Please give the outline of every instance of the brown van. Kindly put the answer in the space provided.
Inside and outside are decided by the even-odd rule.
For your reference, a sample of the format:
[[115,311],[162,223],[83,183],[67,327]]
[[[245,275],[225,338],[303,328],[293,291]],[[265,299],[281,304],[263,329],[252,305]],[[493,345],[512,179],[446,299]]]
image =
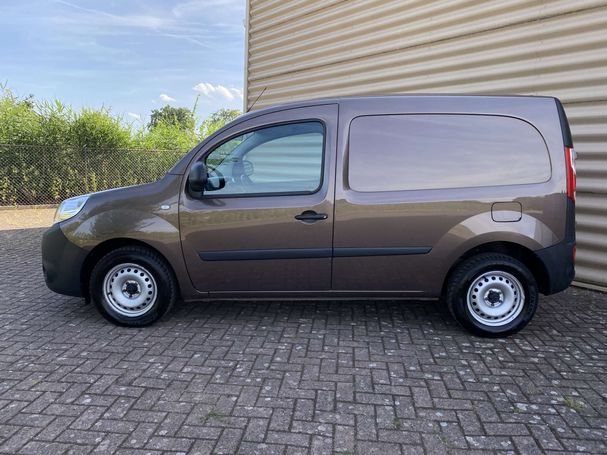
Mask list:
[[536,311],[539,293],[552,294],[568,288],[574,276],[575,236],[575,156],[568,124],[561,102],[551,97],[448,96],[388,96],[312,101],[269,108],[243,115],[202,142],[181,159],[165,176],[155,183],[95,193],[65,200],[58,209],[55,224],[43,235],[42,256],[46,284],[56,292],[91,299],[104,316],[115,323],[136,326],[148,324],[163,316],[178,298],[185,300],[252,298],[337,298],[444,299],[456,320],[478,336],[504,336],[524,328]]

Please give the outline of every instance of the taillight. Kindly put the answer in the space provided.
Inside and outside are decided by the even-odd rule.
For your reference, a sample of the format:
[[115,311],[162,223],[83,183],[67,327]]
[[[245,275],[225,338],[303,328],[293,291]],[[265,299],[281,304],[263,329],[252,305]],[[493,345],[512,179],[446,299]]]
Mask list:
[[575,152],[573,148],[569,147],[565,147],[565,153],[567,173],[567,197],[575,203],[576,195],[576,180],[575,157]]

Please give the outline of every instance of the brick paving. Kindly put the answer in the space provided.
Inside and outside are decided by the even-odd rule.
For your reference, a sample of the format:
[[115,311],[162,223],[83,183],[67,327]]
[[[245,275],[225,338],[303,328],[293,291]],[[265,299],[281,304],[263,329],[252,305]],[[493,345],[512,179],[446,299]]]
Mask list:
[[576,288],[542,300],[537,316],[523,332],[506,340],[487,340],[470,336],[457,327],[439,304],[384,302],[235,302],[181,304],[171,316],[147,329],[118,328],[106,322],[84,300],[55,295],[44,287],[39,256],[41,229],[0,231],[0,453],[39,454],[87,453],[154,454],[167,453],[230,454],[339,454],[472,453],[607,453],[607,295]]

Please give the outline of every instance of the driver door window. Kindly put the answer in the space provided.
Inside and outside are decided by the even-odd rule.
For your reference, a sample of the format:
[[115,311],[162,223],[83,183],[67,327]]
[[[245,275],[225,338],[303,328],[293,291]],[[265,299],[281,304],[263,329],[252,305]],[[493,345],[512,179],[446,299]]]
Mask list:
[[316,192],[321,187],[324,143],[324,128],[321,122],[303,122],[262,128],[233,138],[214,149],[205,159],[209,179],[225,179],[225,186],[216,190],[205,190],[205,196],[217,197],[242,195],[309,194]]

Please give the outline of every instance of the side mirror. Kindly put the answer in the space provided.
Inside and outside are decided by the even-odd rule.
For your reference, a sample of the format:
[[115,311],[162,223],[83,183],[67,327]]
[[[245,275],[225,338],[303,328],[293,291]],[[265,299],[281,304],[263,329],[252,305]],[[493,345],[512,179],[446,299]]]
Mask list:
[[197,161],[191,168],[189,173],[188,180],[189,189],[195,194],[202,195],[202,194],[206,187],[208,179],[208,176],[205,164],[201,161]]
[[223,175],[219,171],[215,170],[208,172],[206,166],[202,161],[198,161],[191,167],[188,178],[188,182],[190,193],[195,197],[201,197],[205,191],[216,191],[226,187],[226,181]]
[[216,191],[221,189],[226,186],[226,181],[223,175],[216,169],[210,172],[212,173],[207,173],[207,179],[205,187],[205,190],[210,191]]

